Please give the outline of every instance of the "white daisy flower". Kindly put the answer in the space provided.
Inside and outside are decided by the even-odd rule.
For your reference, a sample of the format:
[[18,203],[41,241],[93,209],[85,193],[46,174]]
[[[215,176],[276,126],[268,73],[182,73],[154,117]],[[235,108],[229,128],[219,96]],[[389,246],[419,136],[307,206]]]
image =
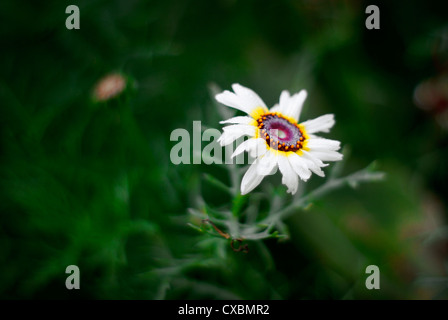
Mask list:
[[338,161],[342,159],[342,154],[336,151],[340,149],[340,142],[319,137],[313,134],[319,132],[328,132],[335,122],[333,114],[327,114],[314,119],[299,123],[299,119],[303,104],[307,96],[306,89],[291,96],[287,90],[281,92],[279,103],[269,110],[259,96],[253,91],[238,84],[232,84],[233,92],[225,91],[216,95],[216,100],[225,105],[245,112],[249,116],[239,116],[220,122],[228,125],[223,128],[223,132],[218,141],[223,146],[233,143],[236,139],[247,135],[249,139],[240,144],[233,153],[232,157],[246,151],[255,159],[243,177],[241,184],[241,194],[247,194],[259,185],[265,176],[275,173],[278,167],[282,175],[282,183],[287,186],[287,192],[295,194],[298,188],[299,180],[307,181],[313,173],[323,177],[324,173],[321,168],[327,166],[323,161]]

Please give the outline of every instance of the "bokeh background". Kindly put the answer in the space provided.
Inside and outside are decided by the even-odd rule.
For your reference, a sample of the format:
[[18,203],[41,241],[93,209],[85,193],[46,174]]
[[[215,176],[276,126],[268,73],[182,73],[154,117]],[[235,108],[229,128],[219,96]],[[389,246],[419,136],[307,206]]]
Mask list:
[[[448,151],[448,3],[443,1],[282,1],[184,1],[91,0],[87,1],[1,1],[0,6],[0,297],[4,299],[399,299],[444,299],[448,297],[447,161]],[[174,165],[170,163],[171,131],[180,127],[192,132],[192,120],[202,120],[203,126],[219,128],[220,117],[211,93],[217,88],[228,89],[235,81],[256,90],[270,107],[277,102],[281,90],[308,90],[303,119],[334,112],[338,123],[327,137],[339,140],[350,154],[345,160],[344,174],[359,170],[375,160],[378,170],[387,173],[384,181],[343,188],[317,200],[309,210],[300,210],[285,222],[291,236],[282,242],[275,239],[248,242],[250,253],[233,252],[227,240],[204,235],[189,227],[188,209],[197,206],[198,198],[221,207],[231,200],[203,179],[205,172],[228,182],[223,168],[203,165]],[[113,72],[122,74],[128,86],[119,96],[104,102],[93,99],[93,90],[100,79]],[[74,264],[81,269],[81,290],[65,289],[65,267]],[[380,6],[380,30],[365,29],[365,8],[371,3]],[[81,30],[66,30],[66,6],[78,4],[81,14]],[[367,290],[365,268],[370,264],[380,266],[381,290]],[[310,185],[322,183],[320,177],[312,177]]]

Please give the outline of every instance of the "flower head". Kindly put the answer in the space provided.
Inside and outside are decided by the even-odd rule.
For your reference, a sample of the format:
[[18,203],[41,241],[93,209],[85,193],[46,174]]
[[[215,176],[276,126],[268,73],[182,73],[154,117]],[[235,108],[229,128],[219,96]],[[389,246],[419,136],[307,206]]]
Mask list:
[[233,157],[245,151],[249,152],[255,159],[243,177],[241,184],[241,194],[247,194],[258,186],[265,176],[275,173],[278,167],[282,175],[282,183],[287,186],[287,192],[295,194],[298,188],[299,180],[307,181],[313,173],[323,177],[324,173],[321,168],[327,166],[323,161],[337,161],[342,159],[342,154],[336,151],[340,149],[340,141],[325,139],[313,134],[319,132],[328,132],[335,123],[334,114],[327,114],[314,119],[299,123],[299,119],[303,104],[307,96],[307,92],[303,90],[291,96],[287,90],[281,92],[279,103],[269,109],[258,95],[253,91],[238,84],[232,84],[233,92],[225,91],[216,95],[216,100],[225,105],[245,112],[249,116],[239,116],[220,122],[228,125],[223,128],[223,133],[218,140],[222,146],[230,144],[242,136],[250,137],[238,146],[232,156]]
[[101,79],[96,85],[94,89],[94,98],[98,101],[105,101],[113,98],[123,92],[126,87],[126,80],[124,76],[118,73],[114,73],[106,76]]

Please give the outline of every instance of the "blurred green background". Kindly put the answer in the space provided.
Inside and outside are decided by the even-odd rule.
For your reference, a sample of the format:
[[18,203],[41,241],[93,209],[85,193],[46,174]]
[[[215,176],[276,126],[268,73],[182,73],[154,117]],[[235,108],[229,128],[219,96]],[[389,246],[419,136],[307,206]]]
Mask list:
[[[448,85],[448,3],[443,1],[381,2],[375,1],[184,1],[91,0],[87,1],[1,1],[0,6],[0,298],[9,299],[443,299],[448,297],[447,165],[448,155]],[[234,81],[256,90],[269,107],[276,103],[283,88],[295,93],[304,87],[309,93],[302,119],[309,119],[325,113],[334,113],[337,121],[329,137],[350,148],[343,173],[353,172],[376,160],[378,169],[387,174],[387,180],[339,190],[315,202],[309,210],[299,211],[285,222],[291,237],[284,241],[270,240],[249,243],[250,253],[232,252],[228,241],[200,233],[186,225],[190,220],[187,209],[198,205],[198,197],[219,207],[231,201],[202,178],[205,172],[227,180],[226,172],[216,166],[170,164],[171,131],[180,127],[192,132],[192,120],[201,120],[203,125],[220,129],[216,103],[210,93],[210,86],[228,90]],[[117,71],[125,76],[128,88],[116,98],[101,103],[92,99],[92,90],[103,76]],[[81,290],[65,289],[65,267],[74,264],[81,269]],[[375,3],[380,7],[380,30],[365,29],[365,7]],[[365,268],[370,264],[380,266],[381,290],[367,290]],[[80,30],[66,30],[66,6],[78,4],[81,15]],[[322,179],[314,176],[309,185],[321,183]]]

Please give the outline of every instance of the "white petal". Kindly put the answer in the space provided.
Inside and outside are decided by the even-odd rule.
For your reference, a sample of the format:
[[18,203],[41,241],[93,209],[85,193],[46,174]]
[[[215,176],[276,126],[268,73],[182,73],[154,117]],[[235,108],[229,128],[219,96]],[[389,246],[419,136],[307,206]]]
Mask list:
[[225,91],[216,95],[215,98],[217,101],[223,104],[236,109],[244,112],[249,113],[245,105],[242,103],[240,98],[235,94],[227,90],[225,90]]
[[310,140],[309,138],[307,145],[310,149],[310,150],[323,151],[335,151],[340,149],[340,142],[336,140],[327,139],[321,138],[311,138]]
[[257,139],[249,139],[243,142],[237,147],[233,153],[232,152],[231,158],[233,158],[238,155],[250,148],[250,145]]
[[238,132],[242,134],[252,135],[256,135],[255,134],[257,128],[256,126],[240,124],[234,124],[236,125],[231,125],[223,127],[223,131],[226,132]]
[[270,150],[266,152],[264,156],[259,158],[257,169],[257,173],[264,176],[266,175],[270,175],[274,173],[275,173],[275,169],[277,168],[278,158],[279,158],[278,153]]
[[241,185],[241,194],[243,195],[248,193],[258,186],[264,177],[265,176],[259,175],[257,172],[258,160],[257,158],[252,165],[249,168],[245,174],[242,180]]
[[303,154],[303,156],[302,156],[307,163],[309,169],[316,174],[322,177],[326,176],[325,175],[321,168],[326,166],[329,164],[325,164],[320,160],[311,155],[306,151],[302,150]]
[[273,112],[279,112],[280,108],[279,104],[276,104],[268,111]]
[[294,194],[297,192],[298,186],[298,176],[291,166],[291,165],[286,156],[279,156],[278,159],[278,163],[280,171],[282,174],[282,183],[286,185],[288,189],[287,190],[288,193]]
[[335,123],[334,116],[333,114],[327,114],[317,118],[303,122],[302,125],[304,125],[307,132],[307,133],[324,132],[329,132],[329,131]]
[[238,124],[237,125],[233,125],[227,126],[223,128],[223,133],[217,141],[223,146],[227,145],[239,138],[246,135],[249,136],[255,136],[255,131],[257,128],[255,126]]
[[252,123],[254,120],[253,118],[246,116],[238,116],[228,119],[229,120],[220,121],[220,124],[225,124],[229,123],[236,124],[244,124],[248,125]]
[[261,107],[267,111],[267,107],[260,97],[252,90],[242,86],[238,84],[233,84],[232,87],[235,93],[228,91],[227,90],[215,96],[216,100],[221,103],[231,107],[242,111],[250,115],[256,108]]
[[260,138],[254,139],[256,138],[251,138],[241,143],[235,150],[231,157],[232,158],[245,151],[248,151],[252,157],[257,158],[255,157],[261,156],[265,154],[267,150],[266,143],[264,139]]
[[249,153],[251,157],[255,158],[260,157],[265,155],[268,150],[268,148],[265,140],[261,138],[255,139],[256,143],[252,146],[250,150],[248,150]]
[[288,109],[289,105],[290,94],[289,91],[285,90],[283,90],[280,95],[279,102],[280,112],[284,113]]
[[341,153],[334,151],[314,151],[313,150],[309,151],[309,153],[316,158],[320,159],[322,161],[338,161],[343,159],[343,155]]
[[239,84],[234,84],[233,83],[232,88],[236,94],[246,101],[247,104],[253,108],[258,107],[262,107],[266,109],[267,109],[266,105],[260,97],[254,91]]
[[290,96],[289,92],[285,90],[281,92],[279,103],[279,112],[286,116],[288,116],[298,121],[303,105],[304,101],[306,100],[307,94],[307,90],[302,90],[298,93],[297,93],[292,96]]
[[311,161],[316,164],[316,165],[320,167],[324,167],[328,166],[328,164],[324,164],[321,160],[311,155],[308,151],[302,150],[303,153],[305,158]]
[[229,133],[223,132],[217,141],[221,146],[225,146],[230,144],[237,139],[238,139],[239,136],[234,135]]
[[303,160],[300,156],[295,153],[291,153],[288,157],[289,163],[290,161],[291,166],[303,181],[307,181],[310,177],[312,172],[308,169],[307,162]]

